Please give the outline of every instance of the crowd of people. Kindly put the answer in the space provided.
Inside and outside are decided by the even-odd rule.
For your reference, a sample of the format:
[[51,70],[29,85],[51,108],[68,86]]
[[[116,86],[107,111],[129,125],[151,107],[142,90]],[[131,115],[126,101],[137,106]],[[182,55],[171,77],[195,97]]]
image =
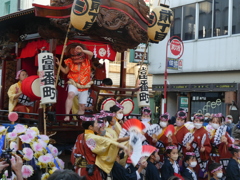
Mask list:
[[137,165],[133,165],[130,158],[133,150],[130,145],[130,134],[124,124],[131,121],[131,119],[124,121],[122,110],[123,108],[120,104],[116,104],[107,111],[103,111],[98,114],[81,116],[82,121],[82,125],[85,130],[83,134],[79,135],[75,144],[72,154],[71,160],[77,173],[81,176],[85,176],[89,179],[99,180],[109,178],[119,180],[126,179],[166,180],[170,179],[205,180],[209,179],[214,180],[234,180],[240,178],[239,160],[240,158],[240,148],[238,136],[234,136],[240,128],[239,124],[233,125],[232,115],[229,115],[224,118],[221,113],[211,115],[208,113],[204,115],[198,113],[193,116],[192,120],[187,122],[187,113],[182,110],[176,113],[176,120],[172,122],[169,113],[165,113],[160,116],[158,124],[151,124],[151,110],[143,107],[141,117],[139,120],[144,125],[142,141],[142,146],[147,146],[156,148],[149,157],[141,158]]

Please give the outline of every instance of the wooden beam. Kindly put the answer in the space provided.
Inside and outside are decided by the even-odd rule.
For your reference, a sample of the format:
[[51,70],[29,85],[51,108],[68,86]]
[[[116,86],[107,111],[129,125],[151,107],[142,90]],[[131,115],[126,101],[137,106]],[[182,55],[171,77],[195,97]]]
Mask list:
[[[124,52],[122,52],[121,55],[121,60],[120,75],[120,88],[126,88],[126,63],[124,57]],[[120,92],[121,94],[125,94],[125,92]]]
[[2,60],[2,71],[1,82],[2,88],[1,86],[0,101],[0,109],[3,109],[4,107],[4,90],[6,85],[5,84],[6,67],[6,61]]

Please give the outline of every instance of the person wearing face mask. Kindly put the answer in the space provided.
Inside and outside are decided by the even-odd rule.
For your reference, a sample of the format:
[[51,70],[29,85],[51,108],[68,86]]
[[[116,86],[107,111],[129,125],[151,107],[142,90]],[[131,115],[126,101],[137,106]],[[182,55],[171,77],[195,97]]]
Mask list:
[[110,111],[113,113],[115,113],[115,116],[114,117],[117,123],[117,127],[119,124],[121,127],[124,122],[123,117],[124,117],[123,112],[124,107],[120,104],[117,102],[116,103],[114,106],[110,107]]
[[232,136],[232,131],[235,125],[233,122],[233,117],[231,115],[227,115],[225,119],[225,124],[227,127],[227,131],[230,136]]
[[239,180],[240,178],[240,146],[235,144],[233,144],[233,145],[229,147],[229,149],[230,153],[231,151],[232,157],[229,161],[228,166],[227,164],[226,175],[226,180]]
[[[123,149],[127,153],[128,151],[127,147],[110,138],[105,137],[98,135],[99,131],[99,126],[97,120],[97,118],[91,115],[80,116],[82,122],[82,126],[85,130],[84,133],[79,135],[76,142],[72,152],[71,161],[76,167],[76,171],[82,175],[88,175],[87,179],[99,180],[103,178],[100,176],[94,177],[94,173],[100,171],[99,168],[107,174],[109,174],[112,169],[118,153],[119,148]],[[86,168],[82,170],[82,166],[79,166],[85,164]],[[83,157],[81,161],[78,158]],[[85,158],[85,163],[79,164],[84,161]],[[86,164],[89,165],[90,166],[86,166]]]
[[177,146],[173,145],[174,146],[167,146],[166,149],[166,154],[163,166],[161,168],[161,176],[162,180],[168,180],[172,175],[179,177],[181,179],[183,179],[180,174],[180,169],[177,161],[178,159],[178,151]]
[[155,151],[152,152],[147,161],[148,163],[146,169],[146,178],[144,179],[149,180],[161,180],[159,172],[156,166],[156,162],[157,164],[160,160],[160,156],[158,154],[158,149],[155,148]]
[[209,180],[222,180],[223,174],[223,166],[219,163],[213,163],[209,165],[209,171],[211,175],[212,173],[212,178]]
[[148,107],[144,107],[141,112],[141,121],[145,126],[146,127],[144,131],[147,131],[150,126],[151,117],[151,113],[152,113],[150,108]]
[[209,123],[209,122],[211,119],[211,114],[210,113],[206,113],[204,116],[204,121],[203,126],[206,127]]
[[187,119],[187,114],[186,112],[182,110],[183,111],[178,111],[176,121],[175,131],[174,133],[177,140],[179,153],[181,153],[185,154],[186,152],[186,150],[190,150],[190,144],[188,142],[191,137],[192,137],[192,133],[190,133],[188,129],[185,127],[186,117]]
[[184,162],[186,166],[186,169],[185,167],[182,173],[182,177],[183,176],[185,180],[197,180],[197,176],[194,170],[195,166],[196,168],[197,163],[196,156],[194,152],[186,152],[184,160]]
[[172,145],[177,145],[177,141],[175,136],[174,134],[170,135],[167,137],[165,134],[165,132],[167,128],[170,117],[169,113],[165,113],[160,116],[160,124],[159,122],[161,129],[162,127],[162,131],[158,136],[155,134],[153,134],[153,140],[152,140],[155,145],[159,150],[160,160],[161,163],[163,163],[164,159],[164,154],[166,150],[166,147]]
[[110,111],[106,111],[102,110],[101,112],[101,116],[104,117],[104,118],[106,121],[107,122],[105,126],[106,126],[105,131],[106,129],[106,137],[108,137],[117,141],[118,142],[125,142],[129,140],[129,137],[127,137],[119,138],[119,135],[122,128],[121,127],[114,116],[115,114]]
[[[191,147],[190,151],[195,153],[197,155],[198,164],[195,168],[195,172],[196,172],[198,176],[198,180],[207,180],[207,163],[209,159],[211,150],[211,145],[208,133],[206,129],[203,126],[204,117],[203,114],[198,113],[194,115],[194,119],[193,121],[194,125],[193,134],[193,139],[191,142]],[[200,164],[203,168],[201,170],[200,166]]]
[[210,142],[212,146],[212,148],[210,156],[211,158],[210,157],[211,162],[213,162],[220,163],[221,159],[223,159],[225,160],[230,158],[231,157],[231,153],[228,151],[226,149],[233,144],[233,141],[229,134],[225,131],[227,127],[221,123],[222,119],[222,114],[220,113],[217,114],[213,114],[212,117],[212,118],[209,124],[212,128],[213,130],[211,131]]

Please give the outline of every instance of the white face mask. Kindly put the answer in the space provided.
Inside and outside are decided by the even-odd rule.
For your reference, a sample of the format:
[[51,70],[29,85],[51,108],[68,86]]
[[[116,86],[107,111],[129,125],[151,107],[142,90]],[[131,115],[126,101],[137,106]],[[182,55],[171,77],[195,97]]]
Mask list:
[[184,122],[178,121],[177,120],[176,124],[179,128],[180,127],[184,125]]
[[228,121],[231,125],[232,121],[232,120],[228,120]]
[[148,118],[142,118],[141,120],[144,122],[149,122],[151,120]]
[[167,126],[167,122],[160,121],[160,126],[164,128]]
[[121,120],[123,118],[123,114],[117,114],[116,118],[119,120]]
[[221,126],[219,124],[213,123],[210,125],[215,129],[217,129]]
[[203,118],[206,120],[209,118],[207,117]]
[[193,168],[196,167],[197,163],[198,162],[194,161],[192,162],[191,162],[189,166]]
[[200,129],[202,127],[202,123],[194,123],[194,125],[196,129]]
[[222,178],[223,174],[224,173],[220,172],[218,174],[217,172],[217,177],[220,178]]
[[194,117],[191,117],[192,122],[194,119]]

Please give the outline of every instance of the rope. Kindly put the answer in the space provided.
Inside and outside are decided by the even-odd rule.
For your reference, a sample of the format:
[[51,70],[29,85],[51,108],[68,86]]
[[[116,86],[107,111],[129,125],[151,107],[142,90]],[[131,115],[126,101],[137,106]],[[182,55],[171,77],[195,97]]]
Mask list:
[[66,83],[73,85],[79,89],[81,89],[90,88],[93,83],[93,81],[91,81],[85,85],[81,85],[78,83],[77,83],[71,79],[68,79],[70,80]]

